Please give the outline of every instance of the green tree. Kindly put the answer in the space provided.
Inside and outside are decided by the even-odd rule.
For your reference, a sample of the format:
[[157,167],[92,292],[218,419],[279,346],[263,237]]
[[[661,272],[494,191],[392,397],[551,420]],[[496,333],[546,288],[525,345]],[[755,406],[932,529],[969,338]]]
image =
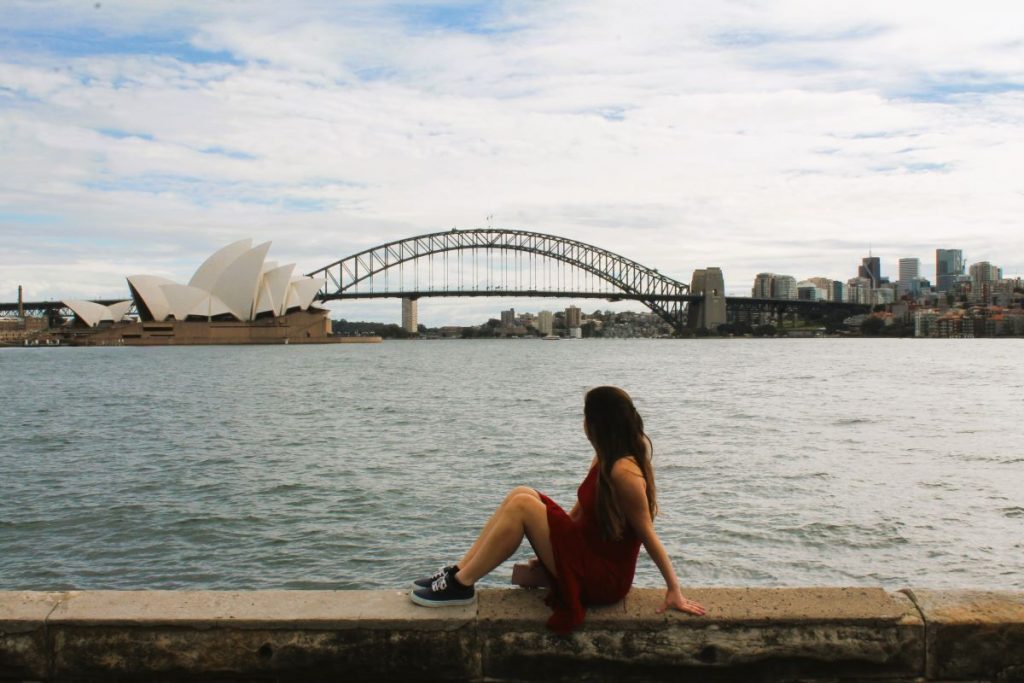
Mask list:
[[874,316],[870,316],[865,319],[861,325],[861,331],[864,336],[879,336],[885,328],[885,323],[881,318]]

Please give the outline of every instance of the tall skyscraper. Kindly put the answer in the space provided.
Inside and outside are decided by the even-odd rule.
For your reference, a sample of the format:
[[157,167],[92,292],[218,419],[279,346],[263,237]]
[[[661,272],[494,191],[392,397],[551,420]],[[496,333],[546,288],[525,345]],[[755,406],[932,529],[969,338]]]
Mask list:
[[899,261],[899,282],[909,282],[920,277],[920,258],[901,258]]
[[776,299],[795,300],[798,298],[797,282],[793,276],[785,275],[775,275],[772,281],[772,298]]
[[543,335],[551,335],[553,332],[553,315],[551,311],[540,311],[537,316],[536,327]]
[[881,281],[881,275],[880,258],[870,255],[862,259],[862,263],[858,270],[858,277],[870,280],[872,288],[877,288]]
[[566,328],[577,328],[581,327],[581,309],[575,306],[569,306],[565,311]]
[[898,267],[899,277],[896,284],[896,292],[898,297],[909,296],[916,299],[921,293],[920,262],[919,258],[900,258]]
[[760,273],[756,275],[751,294],[752,298],[758,298],[767,299],[772,297],[772,282],[775,276],[773,273]]
[[502,327],[506,328],[510,328],[515,326],[515,313],[514,308],[501,312],[501,321]]
[[978,285],[995,282],[1002,278],[1002,269],[997,267],[986,261],[982,261],[971,265],[969,269],[969,274],[973,284]]
[[936,249],[936,289],[940,292],[945,292],[951,290],[957,277],[964,274],[964,264],[962,250],[956,249]]
[[402,328],[407,332],[415,335],[418,331],[418,301],[414,299],[402,298]]

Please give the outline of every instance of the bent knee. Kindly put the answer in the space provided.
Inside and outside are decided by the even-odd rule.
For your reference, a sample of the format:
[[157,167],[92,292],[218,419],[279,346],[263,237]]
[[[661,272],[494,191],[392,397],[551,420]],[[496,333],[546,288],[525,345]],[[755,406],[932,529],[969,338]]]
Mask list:
[[529,487],[523,486],[517,486],[509,491],[505,498],[505,502],[510,502],[518,496],[530,496],[539,500],[539,498],[535,490]]
[[533,489],[525,489],[529,492],[522,492],[511,495],[508,499],[508,507],[517,511],[529,513],[539,513],[547,508]]

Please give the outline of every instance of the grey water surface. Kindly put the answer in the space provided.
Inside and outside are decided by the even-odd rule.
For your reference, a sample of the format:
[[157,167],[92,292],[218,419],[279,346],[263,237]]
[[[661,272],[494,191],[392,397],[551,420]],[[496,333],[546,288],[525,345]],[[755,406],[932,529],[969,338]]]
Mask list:
[[[0,589],[150,589],[394,588],[460,555],[508,488],[523,484],[542,490],[569,508],[592,455],[582,431],[582,396],[587,387],[613,383],[631,391],[653,439],[660,507],[657,528],[686,585],[878,585],[1024,589],[1024,367],[1020,340],[738,340],[424,341],[332,346],[0,349]],[[662,580],[652,562],[642,555],[636,584],[655,586]],[[510,564],[488,577],[491,583],[508,582]]]

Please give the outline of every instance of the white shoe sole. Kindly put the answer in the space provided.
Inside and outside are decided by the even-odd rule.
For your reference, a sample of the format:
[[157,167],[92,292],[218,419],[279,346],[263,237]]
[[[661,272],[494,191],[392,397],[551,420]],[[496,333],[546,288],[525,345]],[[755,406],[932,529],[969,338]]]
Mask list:
[[464,606],[471,605],[476,603],[477,597],[475,593],[471,598],[456,600],[447,600],[441,601],[425,599],[410,591],[410,598],[415,604],[426,607],[435,607]]

